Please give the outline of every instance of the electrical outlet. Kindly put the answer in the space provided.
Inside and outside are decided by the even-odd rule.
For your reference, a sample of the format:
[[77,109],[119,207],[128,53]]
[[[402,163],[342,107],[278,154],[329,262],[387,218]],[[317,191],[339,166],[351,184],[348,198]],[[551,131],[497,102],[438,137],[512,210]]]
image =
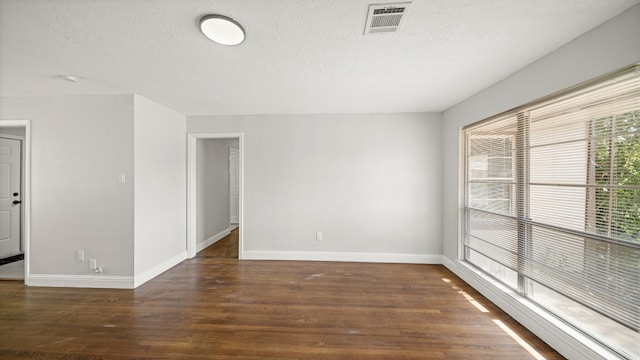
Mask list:
[[316,240],[318,241],[322,241],[323,239],[323,233],[321,232],[317,232],[316,235]]
[[97,263],[96,259],[89,259],[89,269],[93,270],[97,269]]
[[84,260],[84,251],[82,250],[77,250],[76,255],[76,260],[79,262],[83,262]]

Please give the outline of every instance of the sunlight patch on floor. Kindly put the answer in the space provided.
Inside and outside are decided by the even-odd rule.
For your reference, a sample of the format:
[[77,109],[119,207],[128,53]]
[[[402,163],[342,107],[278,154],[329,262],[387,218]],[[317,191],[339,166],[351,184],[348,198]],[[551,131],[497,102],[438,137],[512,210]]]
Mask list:
[[[483,305],[478,302],[472,297],[458,287],[452,284],[452,288],[455,290],[460,294],[470,303],[480,311],[480,312],[487,313],[489,312]],[[445,282],[450,284],[451,282],[449,279],[445,278],[441,279]]]
[[[494,323],[514,340],[524,349],[528,352],[537,360],[545,360],[547,359],[538,352],[528,343],[518,335],[510,328],[500,320],[496,319],[491,319]],[[490,312],[483,305],[478,302],[471,296],[457,286],[452,284],[450,279],[444,278],[442,280],[446,283],[451,284],[453,289],[457,291],[460,294],[469,302],[481,312],[486,313]]]
[[497,325],[521,346],[532,355],[535,359],[540,360],[546,360],[546,358],[539,353],[534,349],[524,340],[505,324],[501,320],[493,319],[493,322]]

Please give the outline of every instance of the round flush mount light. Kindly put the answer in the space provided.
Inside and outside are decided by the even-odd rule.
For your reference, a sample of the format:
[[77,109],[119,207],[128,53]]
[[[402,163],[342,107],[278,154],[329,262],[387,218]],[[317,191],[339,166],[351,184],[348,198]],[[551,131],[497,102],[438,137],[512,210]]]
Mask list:
[[232,46],[241,44],[245,39],[245,32],[242,26],[234,20],[228,17],[221,15],[205,15],[200,20],[200,28],[202,33],[211,40],[219,44]]
[[78,77],[77,77],[73,75],[61,75],[60,78],[69,82],[76,83],[78,82]]

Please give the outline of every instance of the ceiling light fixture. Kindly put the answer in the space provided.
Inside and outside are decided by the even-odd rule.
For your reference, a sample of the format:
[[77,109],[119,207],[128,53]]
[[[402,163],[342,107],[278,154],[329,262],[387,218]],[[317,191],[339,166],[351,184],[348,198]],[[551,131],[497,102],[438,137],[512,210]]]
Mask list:
[[64,75],[60,77],[67,81],[75,83],[79,80],[78,79],[76,76],[70,75]]
[[200,30],[206,37],[215,42],[224,45],[232,46],[241,44],[245,39],[245,32],[243,27],[236,21],[228,17],[221,15],[205,15],[200,20]]

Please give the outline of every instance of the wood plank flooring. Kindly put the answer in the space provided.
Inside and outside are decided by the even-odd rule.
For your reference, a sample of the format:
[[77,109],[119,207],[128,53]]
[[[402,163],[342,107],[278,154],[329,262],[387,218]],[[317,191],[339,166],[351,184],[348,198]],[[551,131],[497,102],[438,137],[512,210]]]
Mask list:
[[276,261],[244,261],[223,258],[230,255],[215,252],[216,248],[233,247],[237,231],[213,248],[204,250],[194,259],[184,262],[135,290],[48,288],[27,287],[16,281],[0,282],[0,358],[51,359],[472,359],[534,359],[533,355],[506,333],[495,321],[500,321],[511,329],[545,359],[562,359],[559,355],[442,266],[427,265]]
[[230,235],[220,240],[198,253],[198,258],[221,259],[238,259],[239,256],[238,251],[238,243],[239,229],[237,228],[232,231]]

